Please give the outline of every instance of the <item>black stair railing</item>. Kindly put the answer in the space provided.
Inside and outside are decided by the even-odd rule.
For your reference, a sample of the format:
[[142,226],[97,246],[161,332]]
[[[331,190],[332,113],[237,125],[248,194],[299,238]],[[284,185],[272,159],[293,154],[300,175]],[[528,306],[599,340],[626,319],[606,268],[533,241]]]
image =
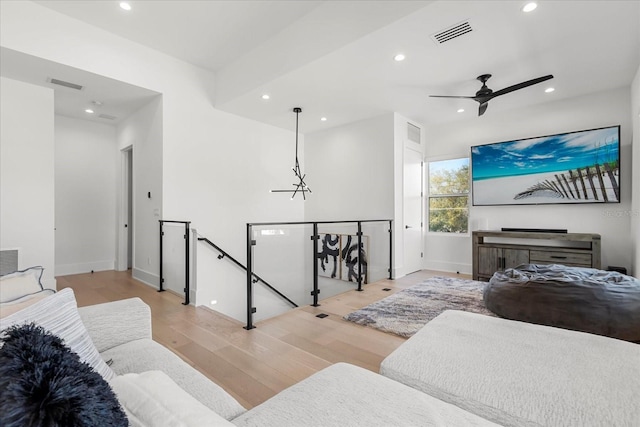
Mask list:
[[[242,269],[246,272],[247,268],[242,264],[217,245],[207,238],[203,237],[198,237],[198,241],[202,241],[206,243],[212,247],[219,252],[218,259],[227,258],[237,266]],[[261,282],[268,288],[279,296],[285,300],[294,307],[298,307],[298,304],[297,304],[273,286],[256,274],[252,272],[251,274],[252,278],[252,283]]]
[[[320,292],[318,285],[317,242],[319,238],[318,229],[319,224],[357,224],[357,248],[362,248],[362,223],[388,223],[389,245],[389,257],[388,278],[393,280],[393,220],[389,219],[374,219],[372,220],[351,220],[329,221],[311,221],[246,223],[246,238],[247,264],[248,268],[243,267],[247,273],[247,324],[244,328],[248,330],[255,328],[253,321],[253,314],[257,311],[253,304],[253,273],[252,269],[253,261],[253,248],[256,244],[256,240],[253,239],[253,226],[260,226],[301,225],[313,225],[313,234],[311,237],[313,248],[313,289],[311,293],[313,297],[313,306],[319,306],[318,301],[318,296]],[[357,256],[357,291],[362,291],[362,256]]]

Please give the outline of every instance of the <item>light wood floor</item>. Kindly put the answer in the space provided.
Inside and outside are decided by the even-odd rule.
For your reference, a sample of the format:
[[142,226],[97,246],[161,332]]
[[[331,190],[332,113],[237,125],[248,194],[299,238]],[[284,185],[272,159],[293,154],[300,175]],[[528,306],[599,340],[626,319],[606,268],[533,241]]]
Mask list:
[[[231,394],[244,406],[249,409],[325,367],[337,362],[347,362],[378,372],[381,361],[405,340],[400,337],[351,323],[342,319],[343,315],[433,276],[450,274],[431,271],[420,271],[396,280],[386,280],[366,285],[363,292],[350,291],[321,301],[321,307],[302,306],[277,317],[257,322],[255,329],[248,331],[242,328],[244,324],[205,307],[182,306],[183,298],[169,292],[161,292],[132,278],[129,272],[102,272],[57,277],[58,289],[69,287],[73,289],[79,306],[90,305],[138,296],[151,307],[153,338],[170,349]],[[314,316],[323,312],[330,316],[322,319]]]

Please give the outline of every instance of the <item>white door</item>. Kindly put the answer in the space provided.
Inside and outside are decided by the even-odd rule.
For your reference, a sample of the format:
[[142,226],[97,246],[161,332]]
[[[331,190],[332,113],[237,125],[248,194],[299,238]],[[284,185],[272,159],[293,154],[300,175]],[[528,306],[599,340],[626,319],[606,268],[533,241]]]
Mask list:
[[423,243],[423,167],[422,153],[408,148],[404,148],[403,175],[403,188],[404,204],[403,208],[404,246],[404,273],[407,274],[422,269]]
[[118,241],[116,271],[123,271],[132,268],[133,260],[133,181],[133,148],[129,147],[121,151],[120,207],[117,218],[118,234]]

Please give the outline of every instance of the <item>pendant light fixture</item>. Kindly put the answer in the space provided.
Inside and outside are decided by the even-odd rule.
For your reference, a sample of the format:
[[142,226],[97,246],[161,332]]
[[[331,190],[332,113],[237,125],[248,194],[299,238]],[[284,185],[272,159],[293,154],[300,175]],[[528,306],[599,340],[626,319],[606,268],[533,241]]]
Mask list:
[[292,193],[291,199],[293,200],[297,193],[301,193],[304,200],[306,200],[306,192],[311,193],[311,189],[307,186],[304,180],[306,175],[302,173],[299,162],[298,155],[298,130],[299,114],[303,110],[299,107],[293,108],[293,112],[296,113],[296,131],[295,138],[296,142],[295,159],[295,165],[292,169],[298,181],[298,182],[292,184],[294,188],[289,190],[271,190],[272,193]]

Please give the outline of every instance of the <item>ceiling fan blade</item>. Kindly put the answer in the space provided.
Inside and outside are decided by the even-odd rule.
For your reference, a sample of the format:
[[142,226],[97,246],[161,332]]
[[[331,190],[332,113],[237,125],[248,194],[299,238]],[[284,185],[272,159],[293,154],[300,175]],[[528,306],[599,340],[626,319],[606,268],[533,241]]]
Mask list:
[[447,96],[433,95],[429,95],[430,97],[447,98],[458,98],[469,99],[473,99],[476,97],[472,96]]
[[553,75],[548,75],[534,79],[517,84],[494,92],[490,95],[492,99],[493,98],[502,95],[534,85],[545,81],[553,78]]
[[486,102],[484,102],[479,105],[479,112],[478,116],[482,116],[485,112],[488,106],[488,101]]

